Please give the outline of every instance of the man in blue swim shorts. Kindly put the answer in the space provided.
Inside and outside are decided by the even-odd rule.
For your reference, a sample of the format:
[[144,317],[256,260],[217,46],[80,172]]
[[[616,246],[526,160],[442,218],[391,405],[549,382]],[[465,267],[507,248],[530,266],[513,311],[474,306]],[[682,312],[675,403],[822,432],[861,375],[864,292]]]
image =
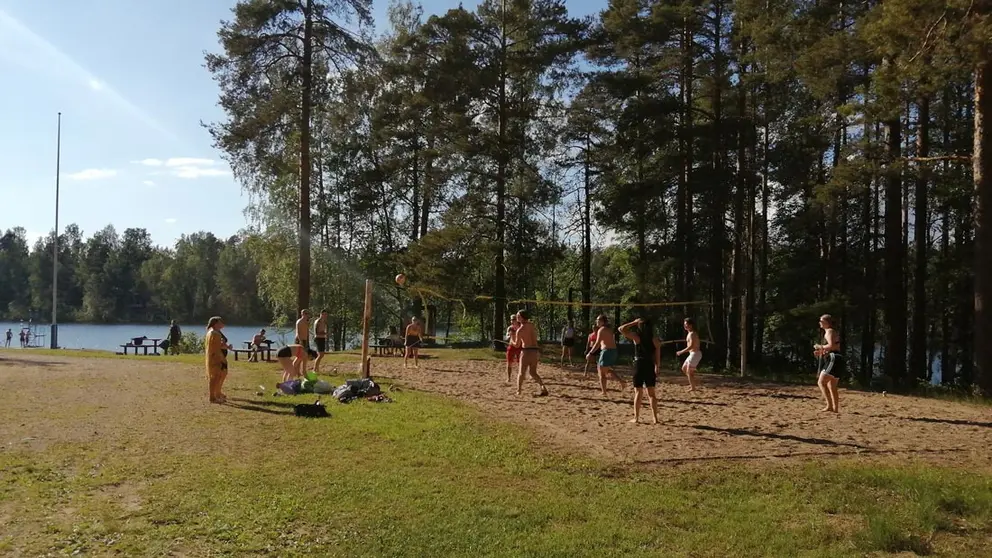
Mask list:
[[596,328],[596,338],[586,358],[590,358],[596,349],[600,349],[597,365],[597,370],[603,395],[607,394],[607,375],[611,376],[621,384],[621,391],[626,390],[626,383],[614,372],[612,368],[617,363],[617,351],[614,332],[608,325],[607,317],[601,314],[597,317]]

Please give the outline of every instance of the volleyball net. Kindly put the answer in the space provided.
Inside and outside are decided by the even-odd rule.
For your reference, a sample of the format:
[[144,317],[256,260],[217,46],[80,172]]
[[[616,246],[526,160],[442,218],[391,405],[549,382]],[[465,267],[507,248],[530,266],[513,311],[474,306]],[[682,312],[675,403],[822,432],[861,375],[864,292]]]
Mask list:
[[[442,345],[476,344],[502,341],[510,316],[520,310],[527,310],[543,342],[558,342],[564,329],[570,325],[575,329],[577,339],[593,331],[597,316],[604,315],[613,328],[639,317],[650,320],[653,324],[654,334],[666,344],[677,344],[685,341],[684,319],[691,318],[703,343],[712,343],[713,333],[711,323],[712,305],[707,301],[671,301],[639,302],[629,301],[584,303],[579,301],[508,297],[502,304],[492,295],[451,295],[431,286],[408,284],[404,286],[386,285],[377,288],[376,299],[394,299],[395,304],[378,307],[372,318],[374,329],[384,334],[388,332],[403,335],[402,329],[414,315],[423,322],[424,336]],[[497,304],[502,317],[501,331],[494,331]]]

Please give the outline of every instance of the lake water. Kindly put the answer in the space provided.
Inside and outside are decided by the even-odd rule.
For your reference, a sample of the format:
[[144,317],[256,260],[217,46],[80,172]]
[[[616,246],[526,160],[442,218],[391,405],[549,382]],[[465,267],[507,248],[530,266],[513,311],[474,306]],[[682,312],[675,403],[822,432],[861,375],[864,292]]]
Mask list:
[[[58,330],[60,348],[101,350],[117,352],[121,350],[119,345],[129,342],[131,338],[145,336],[151,338],[166,338],[168,334],[169,324],[156,325],[142,324],[117,324],[111,325],[89,324],[60,324]],[[223,331],[230,341],[235,347],[240,347],[243,341],[249,340],[261,327],[266,329],[268,338],[274,340],[279,346],[292,340],[292,330],[279,330],[267,325],[249,326],[239,326],[227,325]],[[50,324],[0,322],[0,343],[3,342],[5,332],[9,329],[14,333],[10,348],[19,348],[18,334],[22,327],[28,328],[35,334],[45,336],[31,341],[31,345],[39,345],[45,348],[50,346]],[[205,324],[179,324],[183,332],[193,332],[202,337],[205,333]]]

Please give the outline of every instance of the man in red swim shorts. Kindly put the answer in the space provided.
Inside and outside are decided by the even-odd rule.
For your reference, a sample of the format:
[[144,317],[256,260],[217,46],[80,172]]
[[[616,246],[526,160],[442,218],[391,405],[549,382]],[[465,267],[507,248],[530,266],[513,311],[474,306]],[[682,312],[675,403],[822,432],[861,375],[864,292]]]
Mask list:
[[515,346],[516,340],[516,335],[520,326],[515,313],[511,318],[506,334],[507,347],[506,354],[506,371],[507,375],[506,384],[512,383],[512,374],[513,366],[519,362],[522,348]]
[[588,374],[588,368],[590,363],[595,362],[598,357],[600,350],[598,347],[594,348],[597,334],[596,328],[593,328],[593,330],[589,335],[587,339],[587,345],[586,350],[588,354],[586,360],[584,368],[584,374]]

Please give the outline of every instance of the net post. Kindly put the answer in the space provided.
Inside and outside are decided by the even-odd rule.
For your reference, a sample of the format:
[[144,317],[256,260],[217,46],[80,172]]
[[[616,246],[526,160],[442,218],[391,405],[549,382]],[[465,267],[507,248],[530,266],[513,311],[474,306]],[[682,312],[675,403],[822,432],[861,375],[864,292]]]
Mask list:
[[366,279],[365,286],[364,312],[363,315],[363,332],[362,343],[361,360],[362,378],[370,378],[369,337],[369,329],[372,310],[372,279]]

